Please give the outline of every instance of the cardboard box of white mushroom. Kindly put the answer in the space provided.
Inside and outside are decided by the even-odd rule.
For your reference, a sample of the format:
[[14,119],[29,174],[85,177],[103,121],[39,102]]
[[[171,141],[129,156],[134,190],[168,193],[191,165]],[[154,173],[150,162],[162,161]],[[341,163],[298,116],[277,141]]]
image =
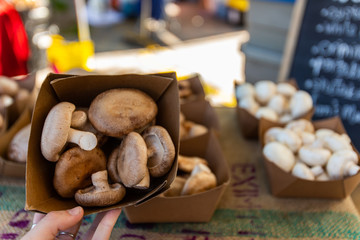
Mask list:
[[[274,196],[279,197],[312,198],[322,198],[341,199],[349,196],[360,182],[360,176],[358,163],[359,157],[358,152],[351,143],[350,139],[347,135],[339,116],[327,119],[314,121],[315,122],[306,121],[313,124],[313,128],[307,124],[298,124],[301,120],[297,120],[295,124],[291,122],[287,125],[283,124],[276,124],[262,119],[260,122],[260,139],[262,146],[264,161],[271,191]],[[295,139],[294,134],[300,137],[300,141]],[[307,125],[307,127],[297,127]],[[313,135],[308,133],[313,131]]]
[[[215,174],[217,183],[215,187],[200,193],[189,195],[183,195],[175,196],[167,197],[167,192],[138,206],[125,207],[125,213],[128,219],[131,223],[162,222],[206,222],[210,221],[223,194],[230,181],[230,171],[226,161],[223,156],[221,148],[217,138],[214,133],[211,131],[197,138],[190,139],[182,143],[179,156],[192,157],[199,157],[206,160],[211,171]],[[196,185],[200,186],[205,183],[197,182]],[[181,191],[185,194],[184,186]],[[179,170],[178,175],[182,171]],[[171,187],[168,191],[172,191]]]
[[179,80],[178,84],[179,90],[180,104],[195,100],[201,99],[205,99],[205,94],[201,80],[199,74],[196,74],[189,76],[180,80]]
[[314,109],[311,97],[307,92],[298,90],[295,80],[291,80],[287,82],[275,83],[269,80],[261,80],[254,84],[248,83],[240,84],[234,81],[234,85],[236,100],[237,102],[236,113],[240,128],[242,133],[245,138],[253,139],[257,139],[259,134],[259,127],[260,117],[275,122],[287,122],[293,119],[305,118],[306,119],[311,119],[314,113]]
[[[80,76],[57,74],[49,74],[40,89],[33,113],[26,171],[26,210],[42,212],[46,213],[50,211],[66,209],[79,205],[80,197],[75,200],[74,196],[86,194],[93,194],[87,199],[101,202],[101,206],[85,203],[84,208],[85,214],[89,214],[116,208],[139,204],[156,196],[168,188],[175,177],[177,169],[177,158],[179,146],[179,102],[177,82],[175,73],[153,75],[92,75]],[[149,133],[150,129],[164,129],[168,136],[163,137],[173,143],[166,145],[168,149],[164,149],[164,155],[173,156],[171,165],[167,164],[167,170],[158,177],[150,176],[149,186],[141,185],[146,179],[146,172],[152,172],[157,166],[149,165],[150,147],[144,134]],[[99,131],[100,127],[113,126],[114,130],[106,128],[105,136],[107,140],[102,146],[93,133],[82,133],[79,138],[74,127],[75,106],[79,110],[83,108],[88,108],[88,119],[95,129]],[[60,141],[63,129],[67,130],[67,139],[74,137],[71,141],[76,142],[79,146],[68,144],[57,155],[55,151],[51,155],[48,146]],[[100,194],[103,183],[110,190],[121,190],[122,200],[114,202],[107,194],[106,199],[101,197],[94,197],[93,191]],[[109,170],[107,178],[105,169],[111,169],[118,174],[126,169],[131,176],[121,175],[123,185],[116,183],[112,176]],[[86,182],[86,186],[91,186],[93,181],[94,187],[88,187],[71,186],[80,180]],[[154,112],[154,105],[158,107],[155,118],[148,118],[149,112]],[[116,163],[114,169],[108,166],[112,156]],[[65,105],[63,111],[49,117],[54,111]],[[49,135],[48,130],[54,128],[58,130],[56,135]],[[61,119],[55,126],[51,126],[52,120]],[[111,122],[119,122],[120,118],[123,122],[116,127]],[[70,167],[74,160],[79,161],[76,167]],[[129,169],[129,162],[139,163]],[[116,119],[111,120],[109,115],[116,114]],[[143,121],[141,125],[134,125],[138,121]],[[163,143],[156,134],[153,137]],[[101,106],[105,99],[111,100]],[[152,111],[143,109],[151,106]],[[88,146],[96,146],[92,151]],[[144,115],[135,115],[145,111]],[[158,127],[146,127],[154,124]],[[67,118],[62,119],[66,112]],[[158,149],[152,149],[155,154]],[[125,129],[116,129],[129,126]],[[109,95],[115,93],[119,95]],[[67,162],[71,165],[66,166]]]
[[182,141],[191,138],[197,137],[207,132],[207,131],[214,130],[217,135],[220,130],[220,125],[218,117],[214,109],[209,102],[203,99],[199,99],[191,102],[185,103],[180,105],[180,110],[181,114],[180,121],[180,141]]

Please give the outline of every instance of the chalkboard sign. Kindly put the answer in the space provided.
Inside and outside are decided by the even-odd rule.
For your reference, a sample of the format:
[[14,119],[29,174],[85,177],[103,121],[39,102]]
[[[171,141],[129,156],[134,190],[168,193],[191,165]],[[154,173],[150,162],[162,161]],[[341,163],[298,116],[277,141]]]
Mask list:
[[300,88],[310,93],[313,97],[315,108],[314,120],[326,118],[337,115],[340,116],[348,133],[357,149],[360,150],[360,0],[297,0],[293,12],[293,18],[290,27],[283,59],[283,63],[280,70],[279,81],[294,78]]

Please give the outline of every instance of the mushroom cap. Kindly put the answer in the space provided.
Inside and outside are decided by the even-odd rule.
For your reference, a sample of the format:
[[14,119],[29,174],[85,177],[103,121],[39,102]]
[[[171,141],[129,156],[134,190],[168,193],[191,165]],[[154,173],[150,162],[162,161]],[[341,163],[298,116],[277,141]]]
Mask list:
[[132,132],[125,136],[119,147],[119,151],[117,155],[117,170],[120,178],[123,184],[127,187],[132,187],[136,185],[141,182],[144,178],[148,170],[147,167],[147,149],[146,144],[144,140],[138,132]]
[[263,147],[263,152],[266,158],[273,163],[286,172],[290,172],[293,167],[295,164],[295,157],[293,152],[287,147],[283,144],[278,142],[271,142],[267,144],[266,144],[264,148]]
[[19,86],[16,81],[10,78],[4,76],[0,76],[0,93],[1,95],[6,94],[11,96],[15,96],[19,89]]
[[310,166],[315,166],[317,165],[324,166],[328,161],[331,156],[331,152],[327,149],[321,148],[316,148],[309,146],[302,146],[299,150],[299,158],[305,163]]
[[268,107],[272,109],[279,115],[280,115],[285,112],[289,104],[287,100],[284,96],[280,94],[276,94],[270,99],[267,105]]
[[93,173],[91,177],[93,184],[94,185],[84,189],[80,189],[76,192],[75,197],[76,202],[80,205],[89,207],[100,206],[109,206],[117,203],[121,201],[125,195],[126,191],[124,187],[121,184],[117,183],[110,185],[108,184],[107,171],[106,170]]
[[353,166],[357,166],[358,162],[358,155],[352,150],[342,150],[335,152],[330,158],[326,166],[326,170],[331,180],[332,179],[340,179],[347,175],[349,169]]
[[264,118],[271,121],[276,122],[278,121],[279,117],[277,113],[272,109],[268,107],[260,107],[255,114],[255,117],[259,119]]
[[294,152],[295,153],[298,151],[302,144],[302,140],[301,139],[296,133],[291,130],[287,129],[283,129],[283,131],[279,132],[276,137],[276,140],[281,143],[285,144],[286,146],[290,148],[290,150]]
[[63,149],[67,142],[69,130],[71,124],[72,114],[75,109],[75,105],[69,102],[60,102],[53,107],[48,114],[45,120],[42,132],[41,139],[41,151],[43,155],[47,160],[56,162],[60,156],[59,154]]
[[244,83],[238,86],[237,87],[235,91],[236,92],[236,96],[238,99],[242,99],[248,97],[255,98],[255,90],[254,86],[250,83]]
[[315,178],[314,174],[312,172],[309,167],[305,165],[305,164],[301,162],[297,162],[293,168],[292,171],[292,175],[296,176],[296,177],[308,180],[314,180]]
[[238,104],[239,107],[245,109],[252,114],[255,115],[256,111],[259,109],[259,105],[253,97],[243,97],[245,98],[241,98]]
[[27,158],[28,149],[29,137],[30,139],[31,124],[29,123],[18,131],[12,139],[9,145],[8,152],[8,158],[11,160],[19,162],[26,162]]
[[53,182],[54,187],[60,196],[65,198],[69,198],[73,197],[76,191],[83,188],[87,187],[91,185],[91,180],[90,178],[93,173],[106,169],[106,156],[100,148],[94,148],[93,150],[89,151],[82,150],[80,147],[75,147],[68,150],[62,154],[59,160],[56,164]]
[[309,111],[310,111],[313,106],[313,101],[311,95],[305,91],[301,90],[299,90],[293,95],[290,101],[290,105],[291,113],[294,118],[296,118],[300,117]]
[[285,128],[288,129],[289,129],[295,132],[305,132],[314,133],[315,131],[313,124],[309,120],[305,119],[297,119],[292,121],[287,124],[286,124]]
[[181,195],[190,195],[198,193],[203,192],[212,188],[216,187],[217,183],[216,177],[207,166],[200,163],[193,170],[190,177],[187,179],[184,185],[182,190]]
[[262,80],[255,83],[255,94],[256,98],[261,104],[265,104],[276,94],[277,88],[276,84],[273,82],[269,80]]
[[107,166],[108,175],[112,182],[116,183],[120,183],[122,182],[117,169],[117,164],[119,156],[120,144],[119,147],[115,148],[111,153],[108,159]]
[[122,88],[112,89],[104,92],[95,97],[89,108],[89,120],[98,131],[106,135],[114,137],[121,137],[137,129],[142,128],[152,122],[158,111],[157,105],[152,98],[142,91],[136,89]]
[[175,157],[175,148],[171,138],[169,134],[166,129],[161,126],[151,126],[145,130],[142,136],[146,144],[148,151],[148,156],[151,151],[151,155],[148,158],[147,165],[149,169],[151,176],[156,177],[160,177],[166,174],[170,169],[174,161]]
[[295,94],[297,90],[296,89],[293,85],[290,84],[285,82],[282,82],[277,84],[277,92],[280,94],[284,95],[284,96],[289,98],[294,94]]
[[178,169],[182,171],[190,173],[194,168],[197,164],[201,163],[205,165],[208,165],[207,161],[205,159],[198,157],[192,157],[180,155],[178,157]]

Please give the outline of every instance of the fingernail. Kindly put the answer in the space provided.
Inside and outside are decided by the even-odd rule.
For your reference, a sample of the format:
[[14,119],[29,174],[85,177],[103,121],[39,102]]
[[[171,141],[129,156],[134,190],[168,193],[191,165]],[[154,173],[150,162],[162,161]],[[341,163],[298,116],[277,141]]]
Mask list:
[[80,214],[81,210],[81,208],[82,207],[78,206],[77,207],[67,210],[69,214],[74,216]]

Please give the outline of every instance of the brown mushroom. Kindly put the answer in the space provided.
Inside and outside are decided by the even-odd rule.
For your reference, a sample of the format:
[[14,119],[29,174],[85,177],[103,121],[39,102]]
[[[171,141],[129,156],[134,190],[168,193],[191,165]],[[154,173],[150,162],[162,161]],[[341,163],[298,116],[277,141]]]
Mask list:
[[109,206],[115,204],[119,202],[124,198],[126,191],[124,187],[121,184],[117,183],[109,185],[107,171],[103,170],[104,171],[99,171],[95,173],[91,176],[93,186],[83,189],[78,190],[75,195],[75,199],[78,204],[82,206],[90,207],[101,206]]
[[83,150],[91,150],[95,148],[97,144],[97,140],[94,134],[89,132],[76,130],[70,127],[71,123],[72,115],[75,109],[75,105],[69,102],[60,102],[53,107],[48,114],[45,120],[42,132],[41,139],[41,151],[43,155],[47,160],[55,162],[59,159],[61,152],[65,146],[67,142],[71,142],[76,144],[80,146]]
[[54,187],[57,192],[61,196],[65,198],[69,198],[73,197],[76,191],[83,188],[87,187],[91,185],[91,175],[97,171],[106,170],[106,158],[104,153],[100,148],[96,148],[90,151],[85,151],[78,147],[75,147],[68,150],[62,154],[59,160],[56,164],[53,182]]
[[176,176],[174,180],[171,184],[169,189],[164,192],[164,196],[169,197],[180,196],[184,185],[186,181],[186,178],[180,177],[181,176]]
[[166,129],[161,126],[151,126],[144,131],[143,135],[142,135],[145,141],[147,148],[147,154],[148,158],[147,165],[151,176],[156,177],[160,177],[166,174],[170,169],[172,165],[175,158],[175,148],[171,138],[169,134]]
[[148,170],[146,164],[147,166],[147,150],[146,145],[144,140],[139,133],[132,132],[125,136],[120,145],[120,146],[114,149],[109,160],[108,167],[110,173],[110,177],[113,182],[119,182],[123,183],[127,187],[133,187],[140,183],[146,176]]
[[89,108],[89,117],[90,121],[97,130],[106,135],[114,137],[122,137],[129,133],[138,129],[142,129],[154,120],[158,110],[157,106],[153,99],[145,93],[136,89],[122,88],[124,89],[112,89],[104,92],[95,97]]
[[180,155],[178,157],[178,169],[182,171],[190,173],[194,168],[197,164],[201,163],[205,165],[208,165],[207,161],[203,158],[192,156],[194,157],[192,157]]
[[11,160],[25,163],[27,159],[28,147],[29,137],[30,139],[31,124],[29,123],[18,131],[14,136],[11,141],[8,148],[8,159]]
[[187,180],[183,188],[181,195],[190,195],[198,193],[203,192],[212,188],[216,187],[217,182],[216,177],[206,165],[200,163],[194,168],[190,176]]

